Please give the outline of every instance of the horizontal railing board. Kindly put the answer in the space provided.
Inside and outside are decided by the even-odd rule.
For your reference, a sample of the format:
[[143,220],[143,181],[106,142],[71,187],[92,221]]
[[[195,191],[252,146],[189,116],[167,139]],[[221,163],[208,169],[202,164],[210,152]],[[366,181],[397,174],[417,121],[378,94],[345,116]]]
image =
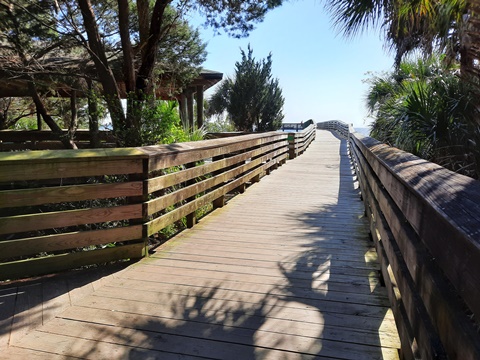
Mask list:
[[186,215],[226,194],[248,181],[259,174],[267,168],[273,165],[273,164],[264,164],[249,173],[230,182],[220,188],[214,190],[178,208],[147,223],[147,234],[149,236],[159,231],[168,225],[180,219]]
[[[480,219],[480,182],[451,172],[439,166],[417,158],[410,154],[380,144],[375,140],[368,137],[365,141],[364,149],[368,149],[364,155],[387,190],[424,243],[454,286],[473,312],[480,317],[480,295],[477,288],[480,283],[480,236],[478,236]],[[465,205],[467,198],[472,200],[479,199],[478,203]],[[434,176],[438,172],[444,173],[440,180]],[[466,212],[470,215],[468,220],[463,218]],[[449,174],[448,178],[445,173]]]
[[132,174],[141,173],[143,169],[143,165],[141,161],[133,159],[127,160],[116,159],[101,161],[90,159],[85,161],[65,162],[52,162],[44,163],[40,162],[36,164],[8,163],[4,163],[0,162],[0,183],[4,182],[33,180],[58,179],[72,177],[89,177],[109,175]]
[[243,153],[202,165],[168,174],[153,178],[147,180],[148,192],[151,193],[180,183],[189,180],[211,173],[236,164],[275,149],[280,148],[285,146],[285,144],[280,142],[270,144],[257,149],[248,151]]
[[[370,138],[357,134],[351,134],[350,138],[352,154],[362,163],[364,168],[372,166],[371,178],[366,180],[360,172],[360,182],[368,183],[370,195],[378,201],[379,210],[375,213],[375,222],[384,217],[394,237],[392,243],[382,240],[389,256],[393,261],[391,265],[398,279],[398,285],[403,288],[403,297],[408,303],[409,291],[402,282],[401,273],[395,263],[394,253],[400,253],[415,284],[415,290],[421,298],[427,313],[449,357],[467,359],[476,359],[480,353],[480,339],[460,297],[464,300],[470,299],[469,309],[473,311],[479,303],[478,285],[459,291],[458,283],[456,293],[449,282],[456,286],[447,273],[458,272],[458,275],[470,277],[479,271],[477,240],[480,189],[478,181],[455,174],[441,167],[396,149],[390,148]],[[459,267],[459,260],[451,257],[451,251],[462,258],[467,263]],[[386,237],[386,230],[377,223],[382,238]],[[410,310],[409,316],[412,322],[418,321]],[[443,253],[444,258],[442,263],[435,253]],[[462,250],[462,246],[470,247],[469,253]],[[436,353],[429,353],[426,358],[431,358]],[[428,351],[424,342],[421,350]],[[460,282],[462,286],[468,285],[468,282]],[[447,262],[445,257],[451,258],[451,263]],[[378,184],[372,179],[379,178]],[[415,327],[418,336],[419,326]],[[389,249],[390,244],[394,247]]]
[[[416,252],[416,248],[408,248],[402,253],[396,241],[396,237],[392,234],[389,224],[394,220],[388,215],[398,209],[396,205],[383,188],[359,149],[352,146],[351,149],[359,165],[358,172],[361,178],[363,199],[368,205],[370,221],[373,226],[371,232],[376,241],[378,254],[384,253],[385,260],[392,271],[395,279],[395,285],[400,291],[401,302],[408,320],[408,324],[403,326],[411,327],[418,345],[418,351],[423,359],[447,359],[445,351],[425,307],[424,301],[417,289],[418,285],[413,279],[406,262],[412,263],[410,257],[406,258],[401,254],[405,253],[412,257]],[[431,257],[420,259],[418,254],[414,260],[431,261]],[[382,209],[387,209],[391,211],[384,213]],[[405,222],[402,227],[409,226]]]
[[110,243],[134,240],[142,238],[142,225],[132,225],[134,226],[87,231],[82,231],[49,235],[36,237],[13,240],[0,241],[0,259],[6,259],[21,256],[26,256],[44,252],[49,252],[79,248],[94,245],[100,245]]
[[263,162],[271,159],[277,154],[273,153],[269,153],[246,164],[243,164],[231,169],[211,178],[206,179],[158,198],[147,202],[147,214],[150,215],[159,211],[163,210],[169,206],[208,190],[220,184],[224,183],[249,170],[259,165]]
[[65,186],[58,186],[11,190],[0,191],[0,208],[4,208],[28,206],[33,206],[37,205],[79,201],[120,197],[126,197],[142,195],[143,183],[139,181],[135,182],[129,182],[102,184],[93,184]]
[[105,263],[113,261],[129,259],[138,259],[145,256],[145,246],[143,242],[140,243],[130,244],[118,247],[68,253],[45,257],[5,263],[0,263],[0,280],[7,280],[13,278],[24,277],[36,275],[42,275],[72,269],[79,268],[84,266]]
[[72,210],[43,213],[22,215],[4,217],[0,218],[0,234],[4,234],[33,231],[45,229],[58,228],[88,224],[96,224],[94,223],[142,218],[142,204],[134,204],[132,205],[127,205],[104,208],[99,208]]
[[[58,136],[50,130],[17,130],[5,129],[0,131],[0,140],[3,141],[19,142],[30,141],[34,141],[57,140]],[[91,131],[84,129],[77,129],[74,134],[74,141],[89,141],[91,136]],[[101,141],[115,141],[112,131],[99,131],[94,135]],[[66,136],[68,134],[68,130],[63,128],[63,132]]]
[[187,143],[181,143],[169,145],[163,145],[147,147],[143,147],[142,150],[149,155],[149,171],[153,171],[163,169],[170,167],[198,161],[230,153],[247,150],[247,149],[273,142],[282,141],[287,139],[287,134],[271,133],[252,135],[246,135],[237,137],[209,140]]

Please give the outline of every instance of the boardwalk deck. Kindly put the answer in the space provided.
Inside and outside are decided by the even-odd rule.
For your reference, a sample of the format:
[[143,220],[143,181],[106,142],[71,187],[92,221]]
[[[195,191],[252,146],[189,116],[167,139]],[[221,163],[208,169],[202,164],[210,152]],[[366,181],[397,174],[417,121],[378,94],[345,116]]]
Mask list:
[[[57,290],[58,294],[68,298],[61,304],[58,297],[51,296],[39,309],[51,307],[53,300],[59,303],[56,314],[45,321],[31,317],[39,312],[24,304],[28,311],[22,314],[20,305],[7,296],[12,287],[0,288],[0,302],[6,305],[1,315],[3,340],[10,345],[0,353],[0,359],[44,359],[71,358],[106,359],[186,359],[201,358],[224,359],[398,359],[399,340],[385,290],[381,285],[375,251],[369,239],[361,201],[354,183],[345,143],[326,131],[319,131],[316,140],[303,155],[283,166],[195,226],[161,247],[152,256],[94,283],[79,286],[74,293],[66,280],[65,290]],[[21,299],[22,286],[16,286],[14,298]],[[13,326],[23,320],[24,326]]]

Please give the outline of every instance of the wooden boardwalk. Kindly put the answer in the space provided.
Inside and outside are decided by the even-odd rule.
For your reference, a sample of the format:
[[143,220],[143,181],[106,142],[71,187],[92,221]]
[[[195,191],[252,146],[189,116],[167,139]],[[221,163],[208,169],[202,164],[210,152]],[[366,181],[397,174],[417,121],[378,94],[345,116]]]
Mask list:
[[[79,275],[63,275],[59,278],[0,287],[1,318],[0,359],[59,359],[70,358],[93,359],[314,359],[398,359],[399,340],[385,290],[381,285],[375,251],[368,235],[367,224],[347,153],[346,142],[325,131],[318,131],[316,140],[303,155],[281,167],[218,210],[158,249],[152,256],[126,268],[102,277],[87,271],[93,283]],[[36,286],[37,297],[25,296]],[[51,284],[62,283],[60,290]]]

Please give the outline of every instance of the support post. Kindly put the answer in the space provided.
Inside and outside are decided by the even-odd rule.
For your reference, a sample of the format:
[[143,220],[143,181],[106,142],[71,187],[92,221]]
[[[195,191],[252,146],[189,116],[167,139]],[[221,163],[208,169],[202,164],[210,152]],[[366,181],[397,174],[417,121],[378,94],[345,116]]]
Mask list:
[[193,88],[188,88],[190,89],[187,89],[186,97],[187,103],[187,112],[188,126],[190,129],[194,129],[194,93]]
[[196,98],[197,118],[197,126],[199,129],[203,126],[204,122],[204,109],[203,105],[204,99],[204,89],[203,85],[198,85],[196,88]]
[[[195,211],[191,213],[186,215],[186,224],[188,228],[191,228],[196,224],[197,220],[196,216],[196,212]],[[185,165],[187,169],[195,167],[195,162],[192,162]],[[195,183],[195,179],[191,179],[193,180],[188,180],[186,183],[187,186],[192,185]],[[194,201],[196,197],[191,197],[185,200],[187,200],[187,202]]]

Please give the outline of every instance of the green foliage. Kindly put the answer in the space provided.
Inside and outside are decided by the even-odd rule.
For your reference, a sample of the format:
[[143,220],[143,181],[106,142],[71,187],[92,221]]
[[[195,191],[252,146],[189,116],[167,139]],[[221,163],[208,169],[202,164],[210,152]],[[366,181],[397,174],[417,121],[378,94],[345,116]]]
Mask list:
[[199,10],[206,18],[206,25],[211,26],[219,32],[222,29],[232,36],[238,38],[247,36],[249,32],[253,30],[254,24],[262,21],[266,13],[272,9],[281,5],[284,0],[231,0],[227,1],[211,0],[198,0],[192,1],[193,7]]
[[480,160],[479,138],[480,130],[473,119],[478,115],[471,87],[460,79],[455,73],[455,68],[445,66],[439,57],[434,57],[425,61],[421,60],[402,63],[396,71],[381,77],[373,77],[370,81],[370,90],[367,96],[367,103],[374,121],[371,131],[371,136],[379,140],[451,169],[473,177],[478,177]]
[[386,40],[390,48],[394,50],[396,54],[395,63],[399,65],[404,56],[416,50],[420,50],[424,55],[431,55],[433,50],[447,53],[452,60],[462,55],[462,49],[468,42],[468,38],[465,34],[465,20],[469,17],[463,17],[467,12],[467,0],[428,0],[410,1],[336,0],[327,3],[327,7],[332,14],[336,26],[347,36],[352,36],[371,27],[381,27]]
[[207,120],[204,126],[205,126],[205,130],[209,133],[230,132],[231,132],[235,131],[235,127],[228,118],[220,116],[214,116]]
[[141,139],[142,145],[167,144],[178,142],[195,141],[202,140],[205,133],[204,129],[184,129],[177,109],[179,105],[174,101],[168,101],[154,100],[149,102],[151,104],[143,109],[141,115]]
[[13,129],[18,130],[36,130],[37,128],[37,122],[36,118],[32,117],[27,117],[19,120],[13,125]]
[[253,57],[253,51],[249,45],[247,54],[241,49],[242,60],[235,64],[235,79],[226,79],[212,96],[209,102],[209,110],[208,115],[222,114],[225,110],[229,117],[234,124],[237,130],[244,131],[251,131],[254,127],[259,131],[265,131],[276,130],[280,128],[284,117],[283,112],[284,99],[277,79],[272,78],[271,72],[272,60],[271,54],[265,59],[258,61]]

